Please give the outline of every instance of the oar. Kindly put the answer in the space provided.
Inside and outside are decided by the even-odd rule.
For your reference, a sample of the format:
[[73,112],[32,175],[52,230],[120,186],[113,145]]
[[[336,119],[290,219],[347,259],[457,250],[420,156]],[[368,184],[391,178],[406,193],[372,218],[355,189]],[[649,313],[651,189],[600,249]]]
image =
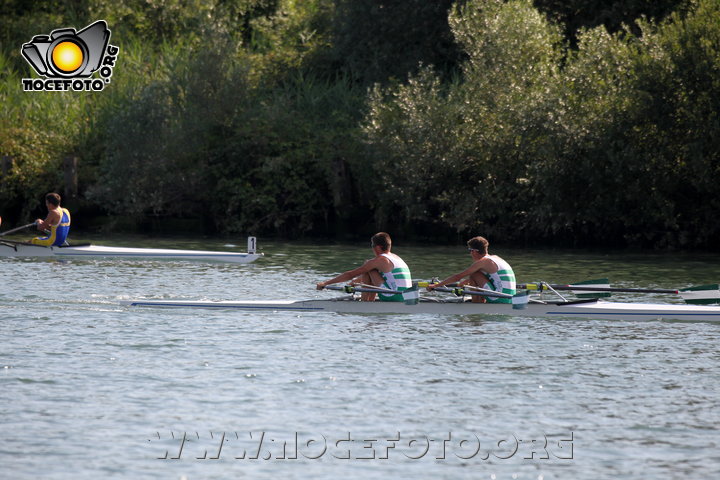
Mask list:
[[491,297],[504,298],[511,298],[514,296],[507,294],[488,290],[477,287],[471,287],[467,286],[465,287],[457,287],[453,288],[445,287],[437,287],[432,291],[437,291],[441,292],[452,293],[458,296],[470,295]]
[[589,292],[632,293],[651,293],[674,294],[679,294],[679,289],[653,289],[631,288],[618,288],[599,286],[595,286],[575,284],[548,284],[541,281],[536,283],[518,284],[517,288],[522,289],[542,291],[556,290],[567,291]]
[[[600,280],[593,280],[575,283],[576,284],[548,284],[544,282],[517,284],[516,289],[521,290],[523,289],[537,291],[546,291],[557,290],[566,291],[610,293],[612,292],[623,293],[654,293],[677,294],[681,291],[678,289],[651,289],[629,288],[615,288],[609,287],[607,278]],[[426,287],[432,283],[425,281],[417,282],[418,287]],[[458,284],[450,284],[449,288]]]
[[[539,292],[556,290],[563,291],[572,291],[579,297],[606,297],[614,293],[650,293],[680,295],[687,304],[709,304],[720,303],[720,284],[713,284],[674,289],[611,288],[607,279],[597,279],[569,284],[548,284],[544,282],[517,284],[515,288]],[[418,281],[417,286],[426,287],[432,282]]]
[[34,222],[29,224],[19,227],[0,233],[0,236],[4,236],[24,229],[29,228],[36,225],[36,222]]
[[[440,281],[438,280],[434,281],[413,281],[413,285],[415,285],[419,288],[423,288],[427,287],[432,284],[437,283]],[[458,283],[453,283],[445,285],[447,287],[454,287],[458,286]]]
[[[604,293],[609,296],[610,293],[647,293],[680,295],[687,304],[709,304],[720,303],[720,284],[713,284],[674,289],[654,289],[632,288],[620,288],[606,287],[607,280],[605,279],[581,282],[577,284],[565,285],[547,284],[542,282],[525,284],[518,284],[516,288],[521,289],[544,291],[553,290],[567,290],[575,292],[577,296],[591,296],[595,297],[600,296]],[[599,286],[589,286],[595,284]]]
[[705,305],[709,304],[720,303],[720,284],[712,284],[708,285],[697,286],[680,289],[680,295],[687,304],[696,304]]
[[455,294],[457,296],[472,295],[488,297],[505,298],[511,299],[512,309],[526,309],[529,302],[536,303],[546,303],[541,301],[529,298],[528,291],[526,290],[512,295],[480,288],[481,287],[467,286],[462,288],[457,287],[453,288],[443,287],[438,287],[433,290],[434,291],[446,292]]
[[326,289],[340,291],[347,293],[365,292],[374,293],[399,294],[404,292],[377,287],[364,286],[362,287],[351,285],[338,286],[336,285],[329,285],[324,287]]
[[[458,287],[458,283],[452,283],[441,287],[437,287],[432,290],[436,291],[449,293],[453,293],[458,296],[462,296],[466,294],[475,295],[504,298],[510,298],[514,297],[511,295],[479,287],[468,285],[462,287]],[[412,283],[419,288],[426,287],[438,282],[428,281],[418,281]]]

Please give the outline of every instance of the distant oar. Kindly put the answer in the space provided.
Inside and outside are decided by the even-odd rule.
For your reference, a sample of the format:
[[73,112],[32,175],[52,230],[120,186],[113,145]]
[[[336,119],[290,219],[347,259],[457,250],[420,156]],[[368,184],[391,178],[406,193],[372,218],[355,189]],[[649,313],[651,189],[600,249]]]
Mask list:
[[36,222],[34,222],[29,224],[19,227],[0,233],[0,236],[4,236],[21,230],[32,227],[36,225]]

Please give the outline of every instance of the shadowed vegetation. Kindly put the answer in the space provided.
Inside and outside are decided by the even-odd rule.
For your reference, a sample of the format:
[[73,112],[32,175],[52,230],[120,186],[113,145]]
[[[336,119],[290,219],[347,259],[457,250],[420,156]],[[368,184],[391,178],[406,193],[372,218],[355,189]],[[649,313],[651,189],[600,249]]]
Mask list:
[[[447,238],[482,233],[497,241],[573,245],[629,245],[654,248],[717,247],[720,229],[714,218],[720,204],[720,80],[720,4],[713,0],[646,2],[491,0],[385,2],[374,0],[227,0],[33,1],[5,0],[0,7],[0,156],[5,157],[0,185],[0,216],[20,223],[33,215],[46,191],[64,189],[63,158],[79,157],[79,196],[69,199],[79,226],[109,215],[140,228],[149,219],[196,219],[206,233],[281,235],[365,235],[380,228],[408,236]],[[20,79],[35,74],[20,54],[20,45],[60,27],[81,28],[98,19],[106,19],[120,52],[111,82],[103,92],[22,92]],[[120,223],[105,223],[105,229],[120,228]]]

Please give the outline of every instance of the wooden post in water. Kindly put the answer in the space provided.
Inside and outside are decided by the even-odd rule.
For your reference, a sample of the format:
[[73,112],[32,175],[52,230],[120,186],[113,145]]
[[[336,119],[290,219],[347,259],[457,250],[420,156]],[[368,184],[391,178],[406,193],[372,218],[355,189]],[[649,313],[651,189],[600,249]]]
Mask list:
[[78,168],[78,158],[72,155],[64,157],[64,173],[65,187],[64,196],[69,199],[72,199],[76,197],[78,192],[78,176],[77,172]]

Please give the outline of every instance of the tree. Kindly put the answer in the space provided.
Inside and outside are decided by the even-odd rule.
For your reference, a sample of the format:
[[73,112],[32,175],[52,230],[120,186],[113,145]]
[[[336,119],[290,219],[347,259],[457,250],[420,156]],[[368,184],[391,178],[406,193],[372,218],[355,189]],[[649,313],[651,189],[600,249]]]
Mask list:
[[333,50],[334,68],[345,71],[365,85],[377,82],[386,83],[390,78],[404,81],[409,73],[417,71],[418,64],[434,65],[440,72],[451,72],[459,59],[459,53],[453,40],[448,23],[448,14],[454,0],[427,1],[423,0],[337,0],[333,26]]

